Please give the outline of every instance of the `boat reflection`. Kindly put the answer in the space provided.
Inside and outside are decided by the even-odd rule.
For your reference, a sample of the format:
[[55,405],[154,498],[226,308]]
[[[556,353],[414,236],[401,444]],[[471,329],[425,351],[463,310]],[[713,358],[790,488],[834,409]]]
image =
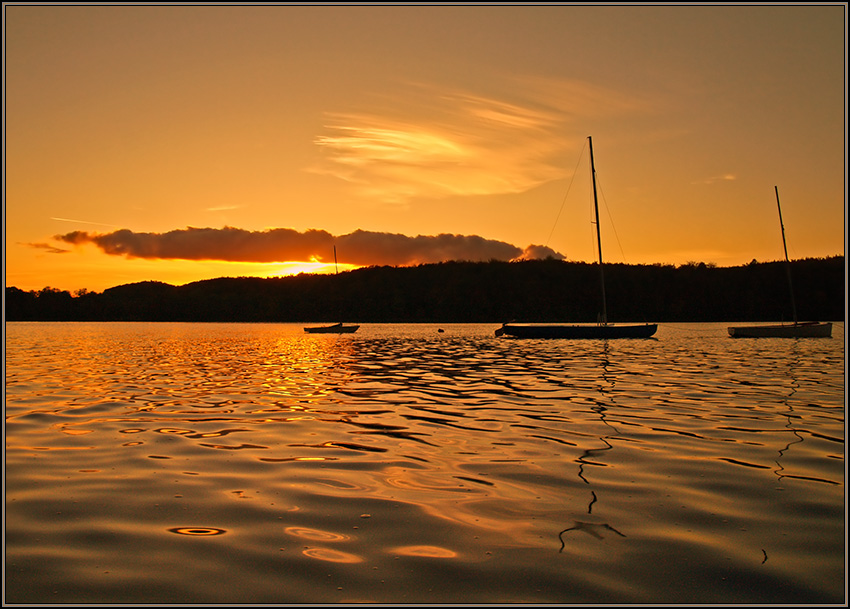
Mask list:
[[[601,381],[598,390],[599,395],[591,409],[598,417],[602,424],[611,429],[614,435],[620,435],[619,430],[608,420],[607,413],[610,405],[614,405],[613,389],[616,382],[616,376],[609,371],[611,366],[608,341],[603,341],[600,362],[601,373],[599,377]],[[583,520],[575,520],[573,525],[561,531],[558,535],[561,545],[558,553],[563,552],[566,547],[565,534],[574,531],[582,532],[600,540],[604,538],[606,533],[610,532],[622,537],[627,536],[606,522],[591,522]],[[593,484],[585,475],[585,466],[607,466],[597,458],[604,452],[613,450],[613,446],[608,440],[612,435],[605,435],[598,438],[604,446],[599,448],[588,448],[575,460],[579,464],[577,476],[587,485]],[[590,498],[587,508],[587,514],[592,515],[594,506],[597,501],[596,489],[590,488]]]
[[789,441],[784,447],[778,450],[778,456],[775,461],[777,468],[774,472],[779,480],[786,477],[796,477],[783,473],[786,469],[780,462],[793,445],[801,443],[805,440],[795,425],[795,420],[800,421],[800,416],[795,413],[793,406],[794,397],[799,389],[799,381],[797,377],[797,371],[801,364],[801,360],[799,350],[799,345],[795,342],[791,347],[791,357],[786,373],[788,379],[790,379],[790,389],[787,396],[781,402],[786,406],[787,410],[783,415],[786,419],[785,428],[789,430],[794,438]]

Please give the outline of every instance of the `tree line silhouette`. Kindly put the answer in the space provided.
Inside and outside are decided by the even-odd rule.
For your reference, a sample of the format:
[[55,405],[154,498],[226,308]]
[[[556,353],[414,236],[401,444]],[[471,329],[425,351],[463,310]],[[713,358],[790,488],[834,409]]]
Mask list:
[[[601,309],[599,264],[550,260],[516,262],[448,262],[407,267],[375,266],[330,275],[306,274],[276,278],[236,277],[199,281],[180,286],[151,281],[115,286],[100,293],[83,290],[72,293],[48,287],[34,292],[5,287],[5,320],[10,321],[312,322],[343,321],[365,323],[499,323],[510,320],[523,321],[595,322]],[[691,262],[682,266],[604,264],[608,320],[637,322],[792,321],[792,310],[785,262],[755,262],[730,268]],[[798,320],[843,321],[846,307],[846,271],[843,256],[792,260],[791,270]]]

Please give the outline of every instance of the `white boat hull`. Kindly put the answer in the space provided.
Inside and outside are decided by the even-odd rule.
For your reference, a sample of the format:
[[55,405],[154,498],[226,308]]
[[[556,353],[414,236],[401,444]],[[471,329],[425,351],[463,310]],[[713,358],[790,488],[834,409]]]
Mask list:
[[808,322],[806,323],[765,325],[749,326],[728,327],[729,337],[738,338],[802,338],[831,337],[832,331],[832,322]]

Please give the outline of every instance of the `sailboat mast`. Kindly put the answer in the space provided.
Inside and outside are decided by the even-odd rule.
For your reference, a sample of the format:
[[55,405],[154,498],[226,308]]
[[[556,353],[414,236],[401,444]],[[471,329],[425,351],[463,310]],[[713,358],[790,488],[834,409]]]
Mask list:
[[[336,248],[334,244],[333,248],[335,265],[335,276],[337,277],[336,281],[338,281],[338,269]],[[338,313],[340,321],[339,320],[339,325],[342,326],[342,306],[338,301]],[[339,297],[337,294],[337,300],[339,301]],[[339,289],[338,284],[337,286],[337,292]]]
[[591,135],[588,137],[590,156],[591,172],[594,202],[595,222],[596,226],[597,244],[601,283],[602,305],[602,316],[601,320],[602,324],[607,324],[607,311],[602,251],[598,205],[596,178]]
[[782,219],[781,209],[777,186],[775,186],[775,191],[778,211],[783,242],[783,246],[786,264],[787,275],[791,300],[793,319],[795,326],[798,322],[795,301],[792,282],[790,261],[788,257],[784,226]]

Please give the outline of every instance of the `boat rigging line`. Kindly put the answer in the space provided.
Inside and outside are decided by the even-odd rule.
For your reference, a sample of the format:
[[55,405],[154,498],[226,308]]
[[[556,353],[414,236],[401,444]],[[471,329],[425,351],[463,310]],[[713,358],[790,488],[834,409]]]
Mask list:
[[[548,247],[558,223],[573,185],[588,144],[586,139],[579,153],[575,168],[548,237],[544,245]],[[626,257],[609,208],[600,184],[597,184],[603,203],[624,262],[626,262]],[[591,218],[591,227],[597,223]],[[591,241],[595,236],[591,234]],[[592,249],[596,249],[595,243]],[[591,197],[591,206],[593,205]]]
[[584,155],[584,151],[587,145],[587,141],[585,141],[579,154],[574,171],[558,212],[556,218],[546,242],[544,246],[548,247],[557,224],[576,176],[578,173],[578,168]]

